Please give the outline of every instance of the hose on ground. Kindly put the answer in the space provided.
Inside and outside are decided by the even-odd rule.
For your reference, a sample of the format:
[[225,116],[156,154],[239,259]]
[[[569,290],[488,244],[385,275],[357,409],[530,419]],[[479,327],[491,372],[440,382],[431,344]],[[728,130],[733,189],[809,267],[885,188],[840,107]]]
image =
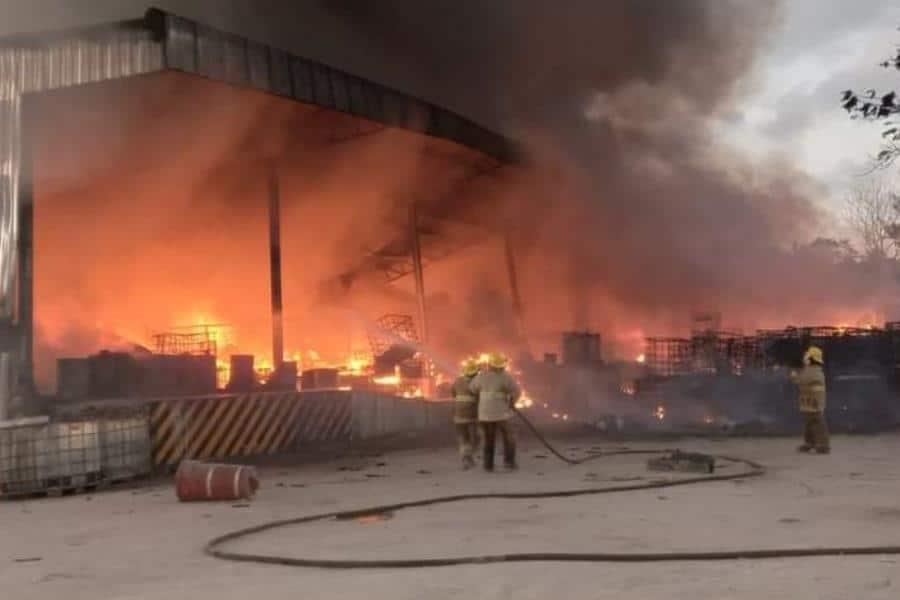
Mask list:
[[[329,520],[349,520],[395,512],[400,510],[475,500],[564,498],[664,488],[704,483],[740,480],[765,475],[765,467],[753,461],[737,457],[715,456],[717,460],[746,466],[743,472],[652,481],[637,484],[598,488],[587,488],[541,492],[479,493],[451,495],[345,511],[338,511],[274,521],[235,531],[213,539],[205,547],[205,554],[220,559],[239,562],[324,569],[394,569],[532,562],[582,562],[637,563],[687,561],[716,561],[835,556],[900,555],[900,546],[823,547],[819,548],[743,549],[719,551],[611,553],[607,552],[567,553],[550,552],[478,555],[438,558],[392,559],[323,559],[254,554],[226,551],[223,546],[236,540],[279,528]],[[619,450],[592,455],[580,460],[571,459],[559,453],[524,415],[516,411],[539,441],[559,459],[571,465],[581,464],[598,458],[626,454],[661,454],[670,450]]]

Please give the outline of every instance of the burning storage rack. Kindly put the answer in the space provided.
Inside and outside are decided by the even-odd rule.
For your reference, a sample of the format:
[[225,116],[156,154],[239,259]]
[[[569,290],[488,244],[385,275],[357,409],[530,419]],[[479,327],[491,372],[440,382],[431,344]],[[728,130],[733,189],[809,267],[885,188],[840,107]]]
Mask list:
[[217,356],[217,347],[223,325],[210,325],[204,324],[178,330],[154,334],[153,337],[156,348],[156,353],[160,355],[180,355],[184,354]]
[[399,370],[404,378],[422,378],[425,372],[425,361],[418,356],[414,348],[402,345],[405,340],[414,344],[420,341],[413,316],[400,314],[388,314],[380,317],[376,322],[382,333],[369,333],[369,340],[374,360],[374,371],[376,375],[385,375],[394,373]]
[[890,322],[882,328],[852,328],[828,326],[802,327],[790,327],[780,330],[760,330],[754,335],[747,336],[728,332],[712,332],[687,338],[646,338],[646,367],[652,376],[665,378],[686,375],[739,375],[752,371],[766,371],[785,366],[799,366],[803,351],[810,344],[820,345],[826,353],[828,367],[841,370],[860,368],[896,368],[900,361],[900,323]]
[[448,110],[358,76],[292,54],[284,50],[152,8],[144,18],[58,32],[51,35],[18,35],[0,39],[0,233],[7,242],[0,249],[0,328],[12,333],[0,349],[0,419],[11,413],[28,413],[25,406],[34,400],[33,337],[33,244],[34,196],[31,178],[33,162],[24,115],[26,100],[39,93],[95,83],[164,73],[215,81],[296,101],[317,108],[314,131],[328,144],[342,143],[389,129],[399,129],[440,141],[434,148],[448,144],[489,165],[519,162],[523,151],[510,140]]
[[730,423],[749,431],[757,429],[773,432],[793,431],[797,428],[796,391],[785,373],[801,365],[804,351],[812,343],[822,348],[825,354],[825,372],[828,388],[827,418],[831,427],[840,431],[879,431],[900,424],[900,324],[888,323],[882,328],[812,327],[790,327],[779,330],[760,330],[750,336],[710,332],[690,338],[652,338],[647,340],[646,372],[635,384],[635,400],[649,412],[661,406],[673,420],[666,417],[669,427],[693,427],[701,423]]

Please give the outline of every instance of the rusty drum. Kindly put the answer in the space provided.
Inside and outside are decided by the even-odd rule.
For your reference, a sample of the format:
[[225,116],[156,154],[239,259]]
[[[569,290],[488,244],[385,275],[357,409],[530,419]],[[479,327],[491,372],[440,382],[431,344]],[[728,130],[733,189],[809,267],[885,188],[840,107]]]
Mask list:
[[259,486],[256,469],[248,466],[221,464],[212,464],[189,460],[181,461],[175,476],[176,492],[178,499],[182,501],[207,501],[249,499],[253,497]]

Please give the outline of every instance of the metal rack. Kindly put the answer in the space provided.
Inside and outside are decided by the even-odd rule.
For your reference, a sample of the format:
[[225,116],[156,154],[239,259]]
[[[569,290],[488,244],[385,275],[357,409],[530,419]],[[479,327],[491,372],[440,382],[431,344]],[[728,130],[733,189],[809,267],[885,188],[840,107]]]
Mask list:
[[131,411],[126,414],[52,422],[46,417],[0,423],[0,498],[42,494],[61,493],[128,480],[147,475],[151,470],[151,449],[148,413],[142,410]]
[[217,355],[217,346],[222,337],[225,326],[204,324],[185,328],[178,330],[154,334],[153,337],[157,355],[180,355],[184,354],[199,355]]

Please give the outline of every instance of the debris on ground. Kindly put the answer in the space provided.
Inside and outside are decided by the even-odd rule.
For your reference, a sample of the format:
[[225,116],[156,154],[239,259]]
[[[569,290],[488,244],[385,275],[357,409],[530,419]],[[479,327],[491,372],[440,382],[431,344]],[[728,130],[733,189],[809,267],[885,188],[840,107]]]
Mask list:
[[647,468],[652,471],[671,471],[686,472],[713,473],[715,468],[715,458],[705,454],[693,452],[684,452],[677,450],[665,456],[651,459],[647,463]]

